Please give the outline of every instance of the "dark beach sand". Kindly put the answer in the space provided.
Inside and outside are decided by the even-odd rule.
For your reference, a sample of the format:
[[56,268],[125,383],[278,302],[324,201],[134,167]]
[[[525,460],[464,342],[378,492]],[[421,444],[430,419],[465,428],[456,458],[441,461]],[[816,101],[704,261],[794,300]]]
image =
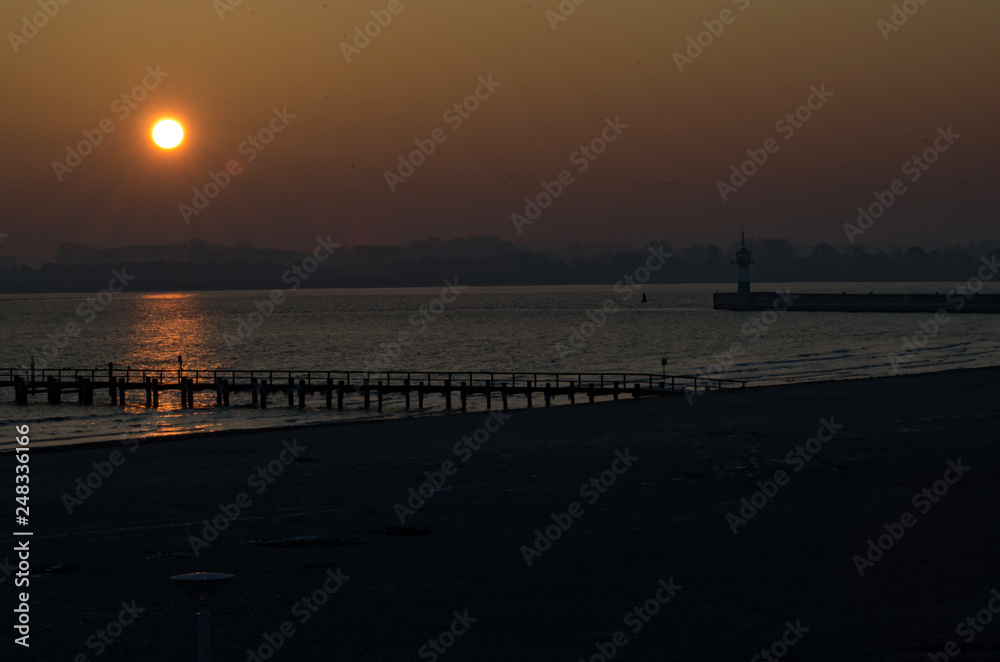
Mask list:
[[[614,660],[747,660],[783,635],[788,620],[810,629],[786,656],[797,660],[924,660],[956,637],[955,624],[986,606],[992,588],[1000,586],[1000,498],[997,385],[1000,368],[847,382],[821,383],[699,397],[691,407],[683,397],[514,411],[509,421],[405,525],[430,530],[426,535],[386,535],[387,527],[400,525],[392,506],[453,455],[451,446],[484,423],[485,413],[142,444],[71,517],[59,498],[113,449],[104,447],[35,452],[32,458],[32,565],[69,567],[32,578],[33,648],[2,659],[73,660],[81,653],[93,660],[196,660],[194,604],[166,579],[170,575],[198,570],[232,572],[238,576],[213,602],[214,660],[241,662],[286,620],[297,629],[272,660],[418,660],[421,646],[450,626],[456,609],[478,619],[441,660],[587,660],[620,629],[630,638]],[[243,491],[253,505],[195,559],[187,539]],[[584,513],[529,569],[519,548],[576,500]],[[782,467],[792,478],[735,536],[724,518]],[[862,578],[851,559],[907,511],[917,522]],[[283,441],[295,437],[307,450],[260,496],[246,482],[253,470],[278,457]],[[622,616],[656,594],[658,580],[671,578],[684,588],[635,635]],[[132,600],[146,611],[98,658],[85,642]],[[579,496],[580,485],[610,467],[617,449],[639,458],[593,506]],[[844,428],[797,474],[783,459],[831,417]],[[321,586],[329,567],[351,577],[306,624],[292,614],[294,604]],[[910,502],[915,493],[942,478],[951,459],[972,467],[925,515]],[[1000,660],[1000,623],[990,623],[961,654],[960,660]],[[294,547],[261,546],[247,541],[313,535],[331,544]],[[12,484],[14,459],[8,454],[0,459],[5,485]],[[13,588],[9,579],[1,586],[6,606]],[[7,534],[1,561],[14,546]]]

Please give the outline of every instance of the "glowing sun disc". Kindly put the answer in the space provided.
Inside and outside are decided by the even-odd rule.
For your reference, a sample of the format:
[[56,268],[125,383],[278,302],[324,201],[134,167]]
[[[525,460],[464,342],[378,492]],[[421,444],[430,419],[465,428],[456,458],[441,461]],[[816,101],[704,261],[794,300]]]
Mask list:
[[173,120],[162,120],[155,125],[152,130],[152,138],[155,144],[164,149],[171,149],[180,144],[184,137],[184,133],[183,129],[179,123]]

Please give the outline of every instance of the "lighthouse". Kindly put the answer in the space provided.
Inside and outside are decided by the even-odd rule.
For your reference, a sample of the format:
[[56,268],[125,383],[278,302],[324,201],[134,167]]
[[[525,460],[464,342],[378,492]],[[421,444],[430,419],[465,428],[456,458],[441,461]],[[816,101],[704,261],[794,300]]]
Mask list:
[[747,247],[745,243],[745,233],[741,232],[741,248],[736,254],[736,259],[731,262],[738,266],[738,293],[743,294],[750,294],[750,285],[749,266],[755,263],[752,257],[752,253]]

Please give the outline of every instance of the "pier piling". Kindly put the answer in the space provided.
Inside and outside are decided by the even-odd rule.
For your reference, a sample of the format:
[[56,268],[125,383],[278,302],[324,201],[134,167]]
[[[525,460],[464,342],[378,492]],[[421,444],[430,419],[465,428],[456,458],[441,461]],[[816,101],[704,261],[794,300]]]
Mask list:
[[22,376],[14,376],[15,400],[18,405],[28,405],[28,393],[26,381]]

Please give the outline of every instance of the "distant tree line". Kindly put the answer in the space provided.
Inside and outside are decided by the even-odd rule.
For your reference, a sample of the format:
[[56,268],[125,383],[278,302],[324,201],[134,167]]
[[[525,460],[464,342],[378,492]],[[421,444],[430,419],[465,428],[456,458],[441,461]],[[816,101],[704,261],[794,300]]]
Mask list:
[[[458,278],[462,285],[610,284],[644,264],[647,249],[585,253],[574,246],[564,250],[529,250],[494,237],[476,236],[445,241],[434,238],[402,246],[368,246],[342,247],[307,280],[306,287],[387,287],[440,285],[445,278]],[[155,291],[283,288],[281,274],[308,254],[242,245],[227,246],[194,241],[183,244],[102,249],[70,244],[60,246],[55,260],[36,269],[18,265],[11,259],[0,259],[0,293],[89,292],[106,287],[112,269],[123,269],[135,277],[129,291]],[[915,246],[904,250],[870,253],[858,245],[846,253],[824,243],[802,252],[784,239],[762,238],[747,242],[757,262],[750,271],[754,282],[831,281],[963,281],[975,273],[982,258],[1000,251],[1000,241],[972,242],[964,246],[927,250]],[[730,259],[738,246],[694,245],[674,250],[668,241],[649,243],[674,255],[652,278],[653,283],[723,283],[735,281],[736,273]]]

